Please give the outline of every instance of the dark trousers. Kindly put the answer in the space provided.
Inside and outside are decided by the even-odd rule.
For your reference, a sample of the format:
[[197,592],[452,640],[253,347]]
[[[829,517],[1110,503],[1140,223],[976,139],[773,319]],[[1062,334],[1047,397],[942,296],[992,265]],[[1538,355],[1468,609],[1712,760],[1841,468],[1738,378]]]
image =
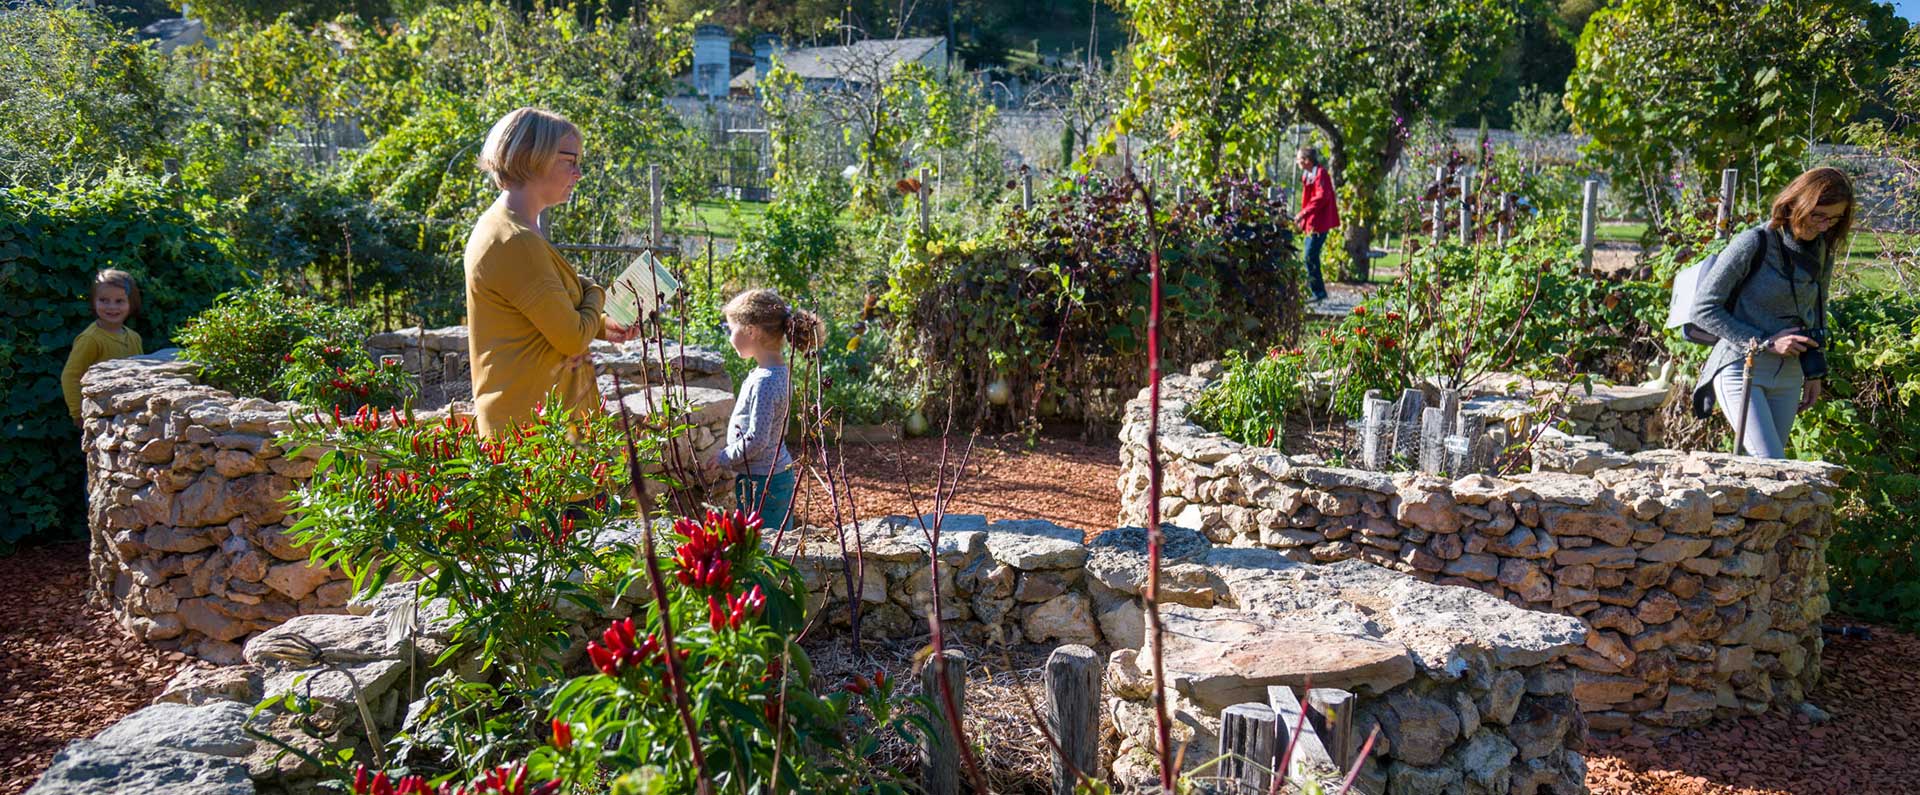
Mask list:
[[1322,253],[1328,235],[1327,231],[1308,235],[1305,253],[1305,261],[1307,269],[1309,290],[1315,299],[1327,299],[1327,292],[1323,281],[1321,265]]

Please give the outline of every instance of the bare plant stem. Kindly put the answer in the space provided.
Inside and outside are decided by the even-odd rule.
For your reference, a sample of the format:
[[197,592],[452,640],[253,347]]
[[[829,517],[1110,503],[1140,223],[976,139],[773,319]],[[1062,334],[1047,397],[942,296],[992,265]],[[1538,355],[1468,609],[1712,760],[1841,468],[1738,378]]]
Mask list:
[[[953,402],[950,394],[948,402],[948,416],[936,472],[931,526],[926,522],[924,514],[919,519],[929,552],[930,596],[929,620],[931,653],[926,663],[934,666],[937,694],[953,737],[977,792],[988,792],[984,779],[971,752],[960,717],[959,705],[954,696],[944,663],[945,644],[941,611],[942,594],[939,585],[939,544],[942,525],[947,508],[960,483],[978,435],[971,433],[949,486],[946,476],[950,453]],[[909,484],[909,498],[917,515],[920,511]]]
[[[714,791],[709,779],[696,725],[675,646],[669,600],[659,565],[649,502],[645,494],[643,477],[636,446],[633,440],[632,422],[624,401],[620,401],[620,414],[625,454],[629,468],[629,480],[639,508],[642,525],[643,552],[651,590],[659,613],[663,653],[669,681],[673,691],[675,704],[689,744],[689,749],[696,775],[696,793],[708,795]],[[624,387],[617,372],[614,376],[617,391]]]
[[1174,766],[1171,760],[1171,735],[1164,685],[1163,640],[1164,629],[1158,606],[1162,537],[1159,505],[1162,491],[1162,474],[1158,436],[1161,376],[1159,348],[1162,305],[1162,270],[1154,201],[1151,186],[1141,186],[1137,176],[1130,171],[1128,175],[1142,195],[1148,231],[1150,281],[1150,302],[1147,331],[1149,395],[1148,443],[1149,461],[1148,527],[1147,532],[1149,566],[1147,589],[1143,599],[1148,619],[1154,675],[1154,698],[1157,751],[1159,757],[1161,786],[1164,793],[1174,793]]

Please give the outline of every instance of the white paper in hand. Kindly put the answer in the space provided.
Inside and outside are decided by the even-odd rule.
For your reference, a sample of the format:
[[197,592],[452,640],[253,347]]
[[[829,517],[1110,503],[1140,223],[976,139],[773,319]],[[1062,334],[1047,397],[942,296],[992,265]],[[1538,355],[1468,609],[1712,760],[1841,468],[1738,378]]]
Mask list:
[[608,298],[605,311],[609,318],[623,326],[630,326],[652,312],[676,293],[680,285],[667,269],[649,252],[643,252],[620,274],[608,288]]

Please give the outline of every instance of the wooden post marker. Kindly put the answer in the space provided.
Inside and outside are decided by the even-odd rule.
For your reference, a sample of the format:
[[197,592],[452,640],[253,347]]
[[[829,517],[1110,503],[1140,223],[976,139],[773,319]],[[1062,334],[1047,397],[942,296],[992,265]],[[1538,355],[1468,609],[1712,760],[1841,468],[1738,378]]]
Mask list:
[[930,235],[931,222],[930,207],[930,187],[928,183],[928,173],[926,168],[922,167],[919,171],[919,188],[917,192],[920,214],[920,229],[923,239]]
[[1723,169],[1720,190],[1720,201],[1716,213],[1716,233],[1719,238],[1724,238],[1730,235],[1738,183],[1738,169]]
[[1022,176],[1022,203],[1023,209],[1029,210],[1033,209],[1034,197],[1033,176],[1031,170],[1025,170]]
[[1444,240],[1445,232],[1445,212],[1446,166],[1437,166],[1435,170],[1435,182],[1437,194],[1431,207],[1432,239],[1435,244],[1439,244]]
[[650,203],[649,244],[656,247],[661,246],[663,241],[662,215],[663,203],[663,196],[660,165],[651,163],[648,168]]
[[1439,474],[1445,467],[1445,458],[1446,414],[1438,407],[1426,407],[1422,412],[1420,424],[1420,438],[1418,458],[1418,467],[1420,471],[1431,474]]
[[1277,770],[1281,745],[1278,715],[1270,705],[1258,703],[1243,703],[1228,707],[1221,714],[1222,721],[1220,751],[1225,756],[1222,775],[1238,783],[1241,792],[1264,793],[1269,792],[1272,774],[1285,772]]
[[1485,471],[1492,460],[1491,442],[1487,435],[1487,421],[1484,414],[1462,410],[1458,412],[1456,423],[1456,433],[1465,439],[1467,447],[1450,466],[1450,471],[1457,476]]
[[1426,404],[1424,392],[1418,389],[1405,389],[1398,401],[1393,419],[1393,431],[1391,455],[1413,457],[1419,453],[1418,441],[1420,424]]
[[1103,665],[1098,654],[1088,647],[1075,644],[1056,648],[1046,662],[1044,671],[1048,727],[1059,746],[1053,758],[1052,792],[1056,795],[1073,795],[1078,778],[1074,772],[1089,778],[1099,778],[1099,703]]
[[1588,179],[1583,186],[1583,206],[1580,232],[1580,236],[1583,264],[1588,267],[1592,266],[1597,221],[1599,184],[1598,180]]
[[1308,713],[1307,717],[1338,768],[1342,770],[1351,769],[1353,755],[1358,751],[1352,732],[1352,714],[1359,701],[1350,691],[1326,688],[1314,688],[1307,692]]
[[1513,194],[1502,192],[1500,214],[1497,225],[1497,243],[1504,246],[1511,234],[1514,219],[1515,205]]
[[1472,202],[1473,198],[1471,177],[1463,171],[1457,178],[1458,189],[1460,194],[1459,215],[1459,238],[1462,245],[1471,245],[1474,230]]
[[936,672],[942,670],[952,693],[954,706],[962,713],[954,717],[954,722],[963,724],[966,674],[966,657],[957,650],[946,650],[939,659],[927,659],[921,673],[923,691],[930,696],[935,709],[928,717],[934,731],[921,739],[920,755],[923,790],[928,795],[957,795],[960,791],[960,758],[958,740],[954,736],[941,693]]
[[1392,409],[1391,402],[1370,395],[1364,399],[1361,458],[1364,469],[1381,470],[1391,457],[1388,446],[1391,438],[1387,428]]

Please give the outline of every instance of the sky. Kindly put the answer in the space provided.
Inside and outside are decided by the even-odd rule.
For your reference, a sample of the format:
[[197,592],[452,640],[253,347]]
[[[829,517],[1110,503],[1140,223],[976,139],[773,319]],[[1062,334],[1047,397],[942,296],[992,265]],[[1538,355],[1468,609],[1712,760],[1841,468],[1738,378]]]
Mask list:
[[1910,22],[1920,22],[1920,0],[1893,0],[1892,4],[1899,15]]

